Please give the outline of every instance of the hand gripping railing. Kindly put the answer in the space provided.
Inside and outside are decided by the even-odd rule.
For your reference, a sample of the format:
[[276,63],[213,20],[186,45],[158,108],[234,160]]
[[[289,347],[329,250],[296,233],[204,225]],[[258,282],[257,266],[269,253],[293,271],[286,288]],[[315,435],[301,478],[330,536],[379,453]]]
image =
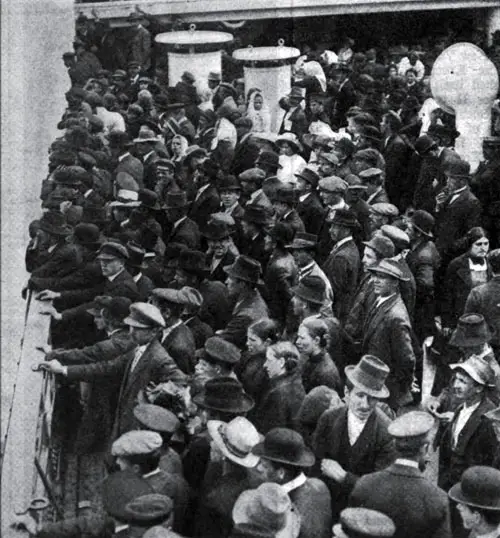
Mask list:
[[51,424],[55,390],[54,377],[44,372],[36,371],[32,368],[44,359],[43,353],[36,348],[49,342],[50,317],[39,313],[47,305],[29,296],[27,301],[24,332],[21,341],[21,347],[13,397],[7,423],[3,430],[1,462],[2,477],[1,490],[1,536],[12,538],[19,536],[26,538],[26,532],[12,528],[12,523],[16,515],[28,512],[44,520],[49,512],[55,513],[58,517],[62,516],[58,503],[58,498],[54,485],[56,480],[57,468],[51,448]]

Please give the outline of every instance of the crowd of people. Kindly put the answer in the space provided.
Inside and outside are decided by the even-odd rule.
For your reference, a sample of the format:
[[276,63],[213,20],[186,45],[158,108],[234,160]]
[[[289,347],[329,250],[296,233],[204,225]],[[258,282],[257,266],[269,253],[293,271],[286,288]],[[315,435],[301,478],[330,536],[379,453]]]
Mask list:
[[[30,224],[25,263],[30,276],[24,291],[47,303],[43,312],[51,317],[51,336],[42,367],[58,379],[52,434],[83,463],[97,455],[103,480],[96,492],[87,487],[88,499],[97,495],[102,503],[59,522],[39,524],[24,515],[16,522],[38,536],[252,538],[406,537],[499,536],[500,527],[500,377],[500,242],[498,220],[500,209],[500,136],[483,139],[484,160],[475,171],[453,148],[457,133],[453,116],[441,109],[430,93],[428,55],[402,46],[361,52],[348,37],[339,50],[306,50],[294,66],[291,91],[276,103],[266,103],[264,89],[245,87],[244,80],[214,72],[203,82],[187,69],[175,86],[167,86],[157,74],[140,12],[126,64],[110,71],[80,21],[73,51],[62,55],[71,81],[58,138],[50,146],[48,174],[41,182],[42,216]],[[437,371],[429,400],[422,401],[423,348]],[[439,448],[438,485],[423,475],[433,448]],[[277,133],[271,133],[272,110],[282,110]],[[491,133],[499,132],[494,112]],[[80,472],[83,492],[87,475]]]

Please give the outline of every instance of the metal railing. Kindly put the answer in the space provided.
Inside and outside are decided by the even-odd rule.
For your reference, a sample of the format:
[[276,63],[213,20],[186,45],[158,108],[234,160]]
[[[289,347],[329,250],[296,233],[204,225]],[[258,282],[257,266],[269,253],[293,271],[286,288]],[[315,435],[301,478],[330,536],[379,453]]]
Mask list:
[[3,437],[1,460],[2,479],[1,492],[1,535],[9,538],[26,537],[26,532],[12,528],[12,523],[16,515],[28,513],[38,520],[52,520],[54,516],[61,517],[59,487],[59,455],[51,444],[52,416],[55,394],[55,377],[33,369],[44,359],[44,353],[36,348],[48,343],[50,328],[50,317],[39,313],[47,304],[36,300],[30,295],[27,302],[25,320],[12,403]]

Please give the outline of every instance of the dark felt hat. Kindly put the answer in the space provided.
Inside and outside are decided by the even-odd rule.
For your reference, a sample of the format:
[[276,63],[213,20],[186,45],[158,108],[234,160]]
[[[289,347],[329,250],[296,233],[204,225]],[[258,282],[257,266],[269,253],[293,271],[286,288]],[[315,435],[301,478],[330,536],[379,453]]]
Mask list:
[[228,237],[231,235],[231,231],[226,223],[219,220],[212,220],[202,229],[201,234],[202,236],[208,238],[206,239],[217,241]]
[[42,215],[39,226],[41,230],[49,234],[57,236],[66,236],[71,234],[73,230],[66,224],[66,220],[64,216],[60,213],[55,211],[48,211]]
[[241,186],[237,179],[234,175],[227,174],[218,180],[217,185],[219,192],[232,190],[237,191],[241,191]]
[[141,245],[132,241],[129,241],[126,246],[129,257],[127,263],[129,266],[140,269],[145,269],[144,258],[146,253],[145,249],[143,249]]
[[266,435],[263,442],[259,443],[252,449],[252,453],[262,458],[275,462],[293,466],[306,468],[314,466],[315,461],[315,457],[311,450],[305,445],[303,437],[296,431],[286,428],[272,428]]
[[314,170],[310,168],[306,167],[300,172],[296,174],[295,173],[295,177],[302,179],[308,183],[315,189],[318,185],[320,178],[317,172]]
[[432,231],[434,227],[435,221],[434,217],[431,214],[424,210],[416,210],[411,217],[411,221],[414,227],[419,231],[428,237],[433,237]]
[[461,159],[457,159],[450,162],[444,167],[444,172],[446,176],[450,176],[456,178],[468,179],[470,176],[470,168],[471,170],[470,164],[466,161]]
[[177,266],[184,271],[190,273],[200,276],[206,275],[208,269],[206,263],[206,256],[204,252],[186,249],[179,253]]
[[297,232],[291,244],[286,245],[286,248],[290,250],[304,249],[309,250],[314,250],[317,246],[318,239],[317,235],[304,232]]
[[160,205],[158,196],[155,192],[148,189],[140,189],[138,192],[138,200],[141,204],[141,206],[147,208],[155,210],[161,210],[161,205]]
[[86,246],[95,247],[99,244],[100,230],[98,226],[94,224],[88,223],[80,223],[75,226],[73,231],[73,235],[75,239],[78,243]]
[[254,407],[254,400],[244,391],[243,387],[239,381],[230,377],[219,377],[207,381],[202,392],[193,398],[194,403],[202,407],[228,413],[240,414],[248,412]]
[[325,303],[326,297],[326,285],[324,281],[321,277],[314,275],[308,275],[301,279],[297,286],[291,289],[294,295],[308,302],[321,305]]
[[165,209],[175,209],[184,208],[189,205],[187,198],[186,192],[182,191],[173,191],[167,193],[165,203]]
[[270,217],[269,211],[265,208],[255,204],[246,204],[244,211],[243,220],[252,223],[260,225],[265,225],[269,223]]
[[260,262],[250,257],[243,255],[239,255],[232,265],[224,267],[223,270],[231,277],[255,284],[259,283],[260,276],[262,272],[262,268]]
[[471,313],[469,314],[465,314],[460,317],[450,339],[449,344],[458,347],[472,347],[485,344],[492,339],[492,334],[485,320],[484,316],[480,314]]
[[282,184],[278,189],[276,195],[276,202],[282,202],[289,205],[293,205],[296,201],[297,194],[295,190],[292,185],[286,185]]
[[279,155],[275,152],[264,150],[259,155],[256,162],[256,165],[263,165],[273,169],[277,169],[281,168],[281,164],[279,162]]
[[330,224],[333,224],[351,229],[358,229],[360,226],[358,221],[354,213],[349,209],[340,208],[342,209],[335,210],[333,217],[329,220]]
[[421,135],[416,141],[414,146],[416,151],[421,155],[425,154],[433,148],[437,147],[437,143],[428,135]]
[[463,472],[460,482],[454,485],[448,492],[449,497],[455,502],[483,510],[500,511],[500,471],[491,467],[483,466],[472,466]]

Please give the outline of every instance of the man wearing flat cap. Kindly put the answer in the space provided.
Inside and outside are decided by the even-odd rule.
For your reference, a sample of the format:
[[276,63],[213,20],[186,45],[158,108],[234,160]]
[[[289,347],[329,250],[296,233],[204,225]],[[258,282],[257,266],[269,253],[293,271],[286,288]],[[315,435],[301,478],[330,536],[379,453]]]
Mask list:
[[436,225],[435,229],[436,241],[436,246],[442,257],[443,267],[447,266],[450,261],[460,252],[460,241],[472,227],[480,226],[481,204],[469,189],[470,164],[462,159],[448,164],[444,171],[446,178],[446,188],[436,196]]
[[359,177],[364,185],[366,185],[366,189],[367,197],[366,202],[371,206],[377,203],[390,203],[384,185],[384,172],[379,168],[371,167],[359,172]]
[[419,538],[423,536],[439,538],[451,538],[449,506],[446,493],[422,475],[429,456],[430,434],[435,422],[434,418],[428,413],[419,411],[412,411],[397,418],[389,424],[388,432],[394,438],[397,457],[394,463],[385,469],[361,477],[356,484],[349,500],[349,506],[366,508],[379,511],[389,516],[396,526],[395,538]]
[[350,507],[343,510],[340,515],[340,522],[333,527],[333,538],[356,538],[360,537],[367,538],[389,538],[395,535],[396,528],[391,518],[381,512],[364,508],[356,508]]
[[129,470],[141,477],[149,484],[155,493],[168,496],[173,502],[173,527],[176,532],[184,532],[186,522],[189,497],[189,486],[181,474],[172,474],[160,469],[159,465],[161,453],[162,438],[159,433],[147,430],[133,430],[123,434],[112,443],[111,454],[115,459],[121,471]]
[[127,353],[114,360],[92,364],[64,366],[57,360],[53,360],[47,363],[47,369],[56,374],[60,374],[72,381],[92,381],[105,376],[113,377],[121,382],[120,393],[114,422],[112,438],[115,439],[122,434],[134,428],[136,423],[133,413],[139,394],[152,384],[157,384],[171,380],[178,381],[184,381],[185,377],[161,345],[159,341],[160,331],[166,326],[159,309],[147,303],[133,303],[130,307],[130,314],[124,319],[124,323],[129,326],[130,334],[135,344],[134,348]]
[[399,284],[405,278],[397,262],[386,259],[368,268],[372,275],[373,291],[376,298],[370,306],[365,318],[362,333],[362,347],[363,353],[377,356],[388,365],[391,371],[387,383],[390,393],[388,403],[395,410],[412,402],[413,398],[411,393],[416,361],[412,338],[412,330],[409,315],[400,293]]
[[497,442],[495,432],[490,422],[482,416],[496,407],[488,397],[488,389],[494,386],[494,375],[492,367],[483,359],[473,355],[464,362],[450,365],[454,375],[452,387],[456,395],[462,403],[458,408],[450,422],[443,424],[436,440],[439,445],[439,475],[438,484],[445,490],[458,481],[464,470],[473,465],[491,465],[496,452]]
[[327,485],[332,496],[332,507],[335,520],[341,510],[347,506],[349,496],[359,477],[385,468],[393,462],[394,454],[393,440],[388,432],[389,418],[378,405],[381,400],[387,398],[389,391],[385,383],[390,369],[377,357],[367,355],[362,357],[358,364],[346,366],[345,405],[325,411],[321,416],[313,436],[312,447],[317,460],[315,472],[319,474]]
[[478,538],[496,537],[500,535],[500,470],[484,465],[475,465],[464,471],[459,482],[453,485],[448,492],[448,496],[453,503],[457,503],[456,508],[460,515],[459,519],[462,527],[457,527],[455,536],[474,536]]
[[330,236],[333,243],[333,247],[322,267],[332,286],[334,298],[333,311],[342,324],[351,308],[360,270],[360,258],[358,249],[353,238],[353,233],[358,229],[359,224],[354,215],[349,209],[337,209],[330,221]]

